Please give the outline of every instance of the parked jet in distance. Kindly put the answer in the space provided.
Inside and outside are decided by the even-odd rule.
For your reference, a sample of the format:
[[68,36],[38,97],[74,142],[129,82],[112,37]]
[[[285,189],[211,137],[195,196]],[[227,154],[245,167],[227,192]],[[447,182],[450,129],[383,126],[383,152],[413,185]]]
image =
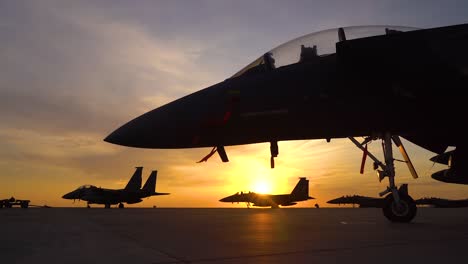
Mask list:
[[62,198],[66,199],[81,200],[87,201],[88,208],[90,204],[104,204],[106,208],[110,208],[110,205],[119,204],[119,208],[124,208],[123,203],[132,204],[141,202],[143,198],[160,195],[169,195],[169,193],[161,193],[155,192],[157,176],[157,171],[152,171],[145,184],[141,190],[142,172],[143,167],[136,167],[136,170],[132,177],[124,189],[106,189],[90,185],[84,185],[73,191],[64,195]]
[[305,178],[301,177],[299,181],[293,190],[290,194],[282,194],[278,195],[264,194],[259,194],[252,192],[245,193],[241,192],[221,199],[220,202],[229,202],[234,203],[245,202],[249,208],[251,203],[253,205],[251,206],[264,207],[279,208],[279,206],[291,206],[296,204],[300,201],[304,201],[315,198],[309,196],[309,181]]
[[354,206],[357,205],[361,208],[370,208],[368,207],[382,208],[384,203],[383,204],[384,200],[383,198],[379,198],[369,197],[357,195],[348,195],[350,196],[345,196],[330,200],[326,203],[332,204],[336,204],[340,205],[345,204],[350,204]]
[[[353,206],[357,204],[361,208],[382,208],[384,204],[385,200],[384,198],[364,197],[366,196],[352,195],[354,196],[345,196],[328,201],[327,203],[340,205],[345,204],[352,204]],[[457,208],[468,207],[468,199],[454,200],[439,198],[429,197],[431,198],[423,198],[415,200],[416,205],[424,205],[432,207],[441,208]]]
[[[392,222],[409,222],[415,217],[417,209],[414,200],[407,194],[399,193],[395,180],[395,170],[392,143],[398,147],[414,178],[417,174],[401,141],[400,136],[426,149],[439,154],[444,153],[448,146],[455,146],[450,169],[436,179],[451,178],[468,179],[468,146],[466,139],[468,130],[464,123],[467,101],[464,94],[468,83],[468,24],[427,29],[387,26],[351,27],[331,29],[303,36],[286,43],[264,54],[231,77],[217,84],[174,101],[135,118],[106,137],[105,141],[116,144],[133,147],[166,149],[213,147],[212,151],[200,161],[205,161],[217,151],[223,163],[229,160],[224,146],[270,142],[271,168],[279,152],[278,141],[290,140],[348,138],[364,152],[363,162],[367,156],[372,159],[380,180],[388,178],[389,186],[378,195],[386,196],[383,213]],[[367,144],[381,139],[383,147],[383,162],[367,151]],[[427,120],[428,116],[432,120],[443,120],[445,125],[435,125]],[[360,143],[353,137],[365,137]]]
[[[377,208],[383,208],[385,204],[385,198],[381,198],[369,197],[357,195],[349,195],[341,197],[328,201],[327,203],[332,204],[352,204],[353,206],[357,204],[361,208],[370,208],[368,207]],[[398,191],[403,194],[408,194],[408,184],[402,184]]]
[[415,202],[419,205],[426,205],[439,208],[455,208],[468,207],[468,199],[456,200],[452,200],[440,198],[431,197],[429,198],[425,198],[417,199]]

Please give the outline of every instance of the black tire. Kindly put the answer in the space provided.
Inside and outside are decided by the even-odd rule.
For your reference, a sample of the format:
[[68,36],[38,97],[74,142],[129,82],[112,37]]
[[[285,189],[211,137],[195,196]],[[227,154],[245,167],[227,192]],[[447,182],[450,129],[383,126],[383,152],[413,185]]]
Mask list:
[[109,204],[105,204],[105,208],[108,209],[112,208],[111,207],[111,205]]
[[408,195],[402,195],[400,192],[400,202],[401,208],[397,207],[392,194],[387,195],[385,198],[385,202],[383,208],[383,213],[386,218],[392,222],[405,223],[412,221],[416,214],[417,210],[416,204],[412,197]]
[[119,203],[118,208],[122,208],[120,209],[124,208],[124,204],[123,203]]

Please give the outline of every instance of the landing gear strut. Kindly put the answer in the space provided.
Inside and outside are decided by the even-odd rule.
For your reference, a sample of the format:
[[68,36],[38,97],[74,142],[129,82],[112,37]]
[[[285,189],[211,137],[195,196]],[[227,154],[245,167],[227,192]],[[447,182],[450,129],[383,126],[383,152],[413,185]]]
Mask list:
[[[389,133],[386,133],[382,138],[382,146],[385,160],[385,164],[380,161],[373,155],[366,150],[368,149],[363,147],[373,139],[369,138],[365,139],[363,143],[360,143],[355,139],[351,137],[349,138],[356,146],[364,151],[374,162],[374,167],[377,171],[381,182],[387,176],[389,180],[389,186],[383,192],[379,193],[380,197],[387,195],[384,200],[383,208],[383,213],[386,218],[393,222],[410,222],[415,217],[417,209],[415,202],[408,193],[407,185],[404,185],[398,190],[395,183],[395,172],[393,152],[392,149],[392,139],[399,148],[413,176],[417,179],[417,175],[405,149],[403,146],[401,141],[398,136],[393,136]],[[381,171],[377,169],[381,167]]]

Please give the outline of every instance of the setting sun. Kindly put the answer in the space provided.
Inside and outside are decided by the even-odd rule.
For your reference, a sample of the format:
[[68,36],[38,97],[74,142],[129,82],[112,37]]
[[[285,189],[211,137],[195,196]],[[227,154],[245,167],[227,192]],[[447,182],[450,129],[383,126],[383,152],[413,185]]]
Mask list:
[[257,180],[253,185],[253,189],[252,191],[259,193],[264,193],[262,194],[271,193],[272,189],[272,187],[270,183],[264,180]]

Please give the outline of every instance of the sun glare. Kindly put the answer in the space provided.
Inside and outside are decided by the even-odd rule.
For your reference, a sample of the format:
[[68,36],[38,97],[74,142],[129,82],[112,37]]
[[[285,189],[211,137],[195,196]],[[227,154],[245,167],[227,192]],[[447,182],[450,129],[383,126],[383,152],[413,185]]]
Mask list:
[[255,182],[253,186],[253,191],[259,193],[264,193],[262,194],[270,193],[272,191],[271,184],[265,181],[261,180]]

